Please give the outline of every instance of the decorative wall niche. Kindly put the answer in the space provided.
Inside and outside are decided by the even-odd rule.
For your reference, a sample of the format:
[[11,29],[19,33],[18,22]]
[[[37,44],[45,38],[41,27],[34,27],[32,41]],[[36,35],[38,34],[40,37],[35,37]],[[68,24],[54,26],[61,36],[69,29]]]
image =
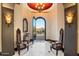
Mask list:
[[28,23],[26,18],[24,18],[23,21],[23,32],[28,32]]

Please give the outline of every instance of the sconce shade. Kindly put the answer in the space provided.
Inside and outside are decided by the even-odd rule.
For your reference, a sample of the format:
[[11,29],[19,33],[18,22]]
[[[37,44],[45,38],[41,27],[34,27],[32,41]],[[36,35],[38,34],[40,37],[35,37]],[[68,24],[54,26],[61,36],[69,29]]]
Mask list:
[[67,16],[67,21],[68,23],[72,23],[72,21],[73,17]]
[[6,23],[9,24],[10,24],[12,20],[10,19],[12,19],[12,15],[9,13],[7,13],[4,15]]
[[70,23],[68,24],[72,23],[73,19],[73,15],[74,16],[72,12],[68,12],[66,18],[67,23]]

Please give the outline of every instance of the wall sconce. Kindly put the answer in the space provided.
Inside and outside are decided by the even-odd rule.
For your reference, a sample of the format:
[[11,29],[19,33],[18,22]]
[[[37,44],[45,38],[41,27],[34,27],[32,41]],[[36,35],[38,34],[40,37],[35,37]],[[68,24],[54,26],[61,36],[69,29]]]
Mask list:
[[8,26],[11,24],[12,19],[12,15],[10,13],[7,13],[4,15],[6,23]]
[[68,24],[71,24],[73,20],[73,16],[74,16],[72,12],[68,12],[66,16],[66,20]]

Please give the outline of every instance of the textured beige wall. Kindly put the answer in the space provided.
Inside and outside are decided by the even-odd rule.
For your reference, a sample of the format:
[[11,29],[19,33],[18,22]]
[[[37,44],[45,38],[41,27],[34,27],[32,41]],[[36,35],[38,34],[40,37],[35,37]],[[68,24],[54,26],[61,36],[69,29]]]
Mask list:
[[63,4],[59,3],[57,6],[57,39],[59,39],[59,32],[62,27],[64,30],[64,8]]
[[[77,34],[78,32],[78,36],[77,47],[77,51],[79,54],[79,15],[78,18],[78,30]],[[79,14],[79,3],[78,5],[78,16]]]
[[1,41],[2,43],[1,38],[1,2],[0,4],[0,53],[2,50],[2,44]]
[[22,22],[23,18],[23,14],[21,5],[16,4],[14,10],[14,47],[16,47],[16,30],[19,28],[21,31],[21,39],[23,39],[23,23],[22,25],[23,21]]

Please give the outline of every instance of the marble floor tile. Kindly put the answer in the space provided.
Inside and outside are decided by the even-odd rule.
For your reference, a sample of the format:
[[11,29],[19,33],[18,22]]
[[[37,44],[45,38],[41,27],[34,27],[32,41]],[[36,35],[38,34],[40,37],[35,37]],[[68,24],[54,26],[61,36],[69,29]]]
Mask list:
[[[21,56],[56,56],[56,51],[52,49],[52,52],[50,49],[50,43],[46,41],[42,40],[43,41],[34,41],[34,44],[30,45],[29,47],[29,51],[26,50],[28,49],[21,50]],[[64,56],[64,53],[61,51],[59,51],[58,54],[58,56]],[[14,56],[18,56],[18,53],[16,51]]]

